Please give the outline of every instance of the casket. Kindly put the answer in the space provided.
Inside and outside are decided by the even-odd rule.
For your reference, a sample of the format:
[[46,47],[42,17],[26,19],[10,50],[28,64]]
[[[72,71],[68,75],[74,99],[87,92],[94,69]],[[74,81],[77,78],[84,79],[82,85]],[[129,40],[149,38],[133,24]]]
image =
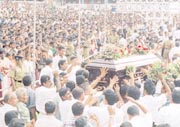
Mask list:
[[88,64],[87,64],[86,68],[89,72],[89,80],[90,82],[94,80],[98,76],[100,75],[100,68],[102,68],[104,67],[108,69],[108,73],[104,79],[97,85],[103,85],[107,86],[109,83],[110,78],[111,78],[115,75],[117,75],[118,76],[120,80],[118,81],[122,81],[122,79],[126,76],[125,69],[128,66],[132,66],[136,67],[136,71],[135,74],[136,76],[142,73],[140,71],[139,67],[145,67],[154,63],[157,62],[161,61],[161,58],[159,56],[152,54],[147,54],[145,55],[137,55],[126,57],[116,60],[112,60],[96,59],[91,62]]

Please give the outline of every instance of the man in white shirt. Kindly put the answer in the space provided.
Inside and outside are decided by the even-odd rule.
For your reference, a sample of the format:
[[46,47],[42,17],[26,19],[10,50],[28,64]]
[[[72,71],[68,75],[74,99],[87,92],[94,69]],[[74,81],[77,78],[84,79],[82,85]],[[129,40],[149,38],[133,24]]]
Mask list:
[[63,60],[67,60],[66,56],[65,55],[65,47],[61,46],[58,47],[58,52],[56,56],[54,57],[53,58],[53,70],[57,70],[55,71],[59,70],[58,63],[59,61],[63,59]]
[[117,102],[118,98],[117,94],[112,90],[110,89],[106,89],[103,93],[104,97],[102,102],[103,103],[99,105],[101,106],[93,106],[88,108],[90,109],[86,110],[87,114],[91,116],[91,114],[95,114],[98,118],[100,122],[100,125],[103,127],[108,127],[109,123],[110,124],[113,126],[117,126],[117,125],[119,126],[123,121],[123,114],[122,110],[121,110],[117,108],[116,109],[115,103]]
[[49,101],[53,100],[56,96],[56,89],[52,87],[52,84],[49,76],[45,75],[44,75],[42,76],[41,77],[41,82],[42,86],[40,86],[40,87],[36,89],[35,93],[36,99],[36,101],[35,104],[36,102],[36,106],[37,112],[38,110],[40,114],[45,114],[44,106],[47,101]]
[[72,90],[72,94],[74,99],[83,103],[85,99],[85,94],[83,89],[77,86],[78,87],[76,87]]
[[61,120],[64,122],[69,119],[72,119],[73,118],[73,114],[71,109],[73,104],[78,101],[72,99],[72,95],[70,89],[65,87],[64,87],[59,90],[59,96],[61,97],[62,101],[59,102],[59,108],[60,112]]
[[180,121],[178,119],[180,115],[180,90],[179,88],[175,88],[175,89],[172,93],[172,103],[167,106],[161,108],[158,113],[156,119],[155,123],[156,125],[165,124],[169,124],[170,126],[171,127],[179,127],[180,125]]
[[142,116],[139,115],[139,111],[137,107],[134,105],[132,106],[130,106],[127,111],[130,117],[130,121],[129,121],[133,126],[134,127],[152,127],[152,122],[150,114]]
[[7,93],[6,95],[5,93],[4,100],[5,104],[1,107],[0,108],[0,115],[1,113],[0,118],[0,127],[6,127],[5,121],[5,117],[4,117],[6,112],[13,110],[17,110],[16,105],[18,100],[16,94],[14,93]]
[[[129,117],[129,121],[132,125],[134,127],[152,127],[153,123],[152,120],[152,116],[144,106],[137,101],[130,97],[126,97],[127,99],[133,103],[135,104],[133,105],[129,107],[128,106],[127,113]],[[144,114],[141,115],[139,111],[141,110],[138,110],[141,109],[142,110]],[[137,108],[139,107],[139,109]]]
[[74,116],[70,119],[66,119],[66,121],[64,123],[64,127],[75,127],[75,120],[83,115],[84,109],[84,104],[81,103],[81,102],[78,102],[74,103],[71,107],[73,108],[71,108],[73,115]]
[[40,73],[40,79],[41,77],[41,76],[46,75],[48,75],[49,76],[52,83],[54,84],[54,75],[52,67],[52,60],[50,59],[46,59],[46,66],[43,68],[42,69]]
[[80,63],[81,63],[78,58],[77,56],[72,56],[70,60],[71,60],[70,66],[72,66],[72,68],[68,75],[70,75],[68,77],[68,81],[72,81],[76,82],[76,72],[81,69]]
[[[141,92],[140,94],[140,89],[135,86],[129,86],[127,90],[127,94],[128,96],[133,98],[135,100],[139,101],[140,96]],[[122,105],[120,109],[123,111],[124,115],[123,121],[124,120],[125,121],[129,120],[127,112],[128,107],[132,106],[133,105],[135,104],[133,103],[132,102],[127,100],[127,102],[126,103]],[[141,115],[142,113],[141,109],[139,109],[139,107],[138,108],[140,112]]]
[[[169,96],[170,92],[171,91],[167,91],[167,89],[170,90],[169,88],[166,89],[165,93],[158,96],[154,96],[155,92],[155,86],[151,80],[147,80],[144,84],[144,93],[143,93],[144,95],[141,99],[140,97],[140,102],[141,102],[146,105],[147,108],[149,112],[151,112],[153,117],[153,121],[154,121],[156,116],[159,109],[160,108],[167,102],[167,97]],[[163,87],[168,87],[168,85],[166,84],[162,84],[165,86]]]
[[63,123],[59,120],[55,118],[54,114],[56,106],[54,102],[50,101],[49,101],[45,103],[45,109],[46,115],[45,115],[38,119],[37,120],[35,124],[35,127],[63,127]]

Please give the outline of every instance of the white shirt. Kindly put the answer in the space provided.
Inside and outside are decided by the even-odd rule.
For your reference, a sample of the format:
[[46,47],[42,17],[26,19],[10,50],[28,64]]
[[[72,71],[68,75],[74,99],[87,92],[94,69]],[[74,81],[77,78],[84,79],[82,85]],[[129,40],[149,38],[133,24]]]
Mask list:
[[35,127],[63,127],[63,123],[59,120],[54,117],[56,116],[50,115],[45,115],[40,118],[36,120],[38,121],[35,122]]
[[80,69],[82,68],[78,65],[77,65],[73,67],[71,71],[68,75],[68,81],[74,81],[76,84],[76,72]]
[[140,103],[141,101],[144,105],[145,104],[146,107],[151,114],[152,112],[153,121],[154,121],[159,109],[167,102],[167,98],[165,94],[161,94],[160,96],[156,96],[154,97],[151,95],[145,95],[144,97],[140,98]]
[[92,115],[90,114],[95,114],[98,118],[100,122],[100,126],[105,127],[107,127],[109,120],[109,113],[103,108],[102,108],[95,106],[91,106],[93,107],[89,107],[87,111],[87,113],[84,113],[90,116]]
[[40,113],[45,114],[45,103],[49,101],[53,101],[53,100],[56,96],[56,89],[54,88],[47,88],[43,86],[40,87],[35,90],[36,100],[36,108]]
[[67,60],[66,56],[60,57],[59,55],[55,55],[57,56],[53,57],[53,70],[59,70],[58,63],[61,59],[66,60]]
[[[98,118],[102,127],[108,127],[109,121],[110,116],[108,110],[107,105],[100,105],[102,106],[97,106],[99,107],[95,106],[89,107],[89,108],[86,114],[91,115],[91,114],[95,114]],[[112,117],[111,125],[114,126],[116,125],[120,125],[123,121],[123,112],[119,109],[115,107],[113,107],[115,111],[115,116]]]
[[72,109],[72,105],[78,101],[74,100],[66,100],[64,101],[60,101],[59,103],[59,107],[61,119],[63,122],[67,121],[68,119],[72,119],[74,115],[73,116]]
[[155,120],[156,125],[163,124],[169,124],[170,126],[171,127],[179,127],[180,125],[180,119],[179,121],[180,113],[180,104],[177,104],[173,103],[171,104],[160,109],[160,110],[157,115],[156,122]]
[[40,79],[41,77],[41,76],[46,75],[48,75],[50,78],[52,83],[54,84],[53,76],[54,78],[53,73],[53,71],[51,67],[46,65],[44,68],[43,67],[40,73]]
[[152,127],[153,123],[152,121],[152,117],[151,114],[147,113],[147,114],[142,115],[144,116],[141,116],[137,115],[139,116],[134,116],[129,122],[131,123],[133,127]]
[[176,39],[180,39],[180,30],[176,30],[175,32],[174,30],[173,37],[174,42]]
[[0,106],[0,127],[6,127],[5,120],[4,122],[5,118],[4,117],[6,112],[13,110],[17,111],[17,108],[12,106],[8,104],[4,104],[1,108]]
[[175,54],[179,54],[180,56],[180,47],[175,47],[171,49],[169,53],[169,58],[172,62],[172,59]]
[[[129,101],[128,102],[121,106],[121,108],[120,108],[123,112],[124,116],[123,117],[124,122],[125,121],[129,120],[127,112],[127,109],[131,106],[135,105],[136,106],[135,104]],[[140,115],[143,115],[144,114],[141,109],[137,106],[138,110],[139,108]],[[143,105],[145,104],[143,104],[141,103]],[[140,103],[139,101],[138,102]]]
[[33,61],[24,60],[23,63],[24,68],[25,66],[25,72],[26,74],[30,74],[34,72],[34,68]]

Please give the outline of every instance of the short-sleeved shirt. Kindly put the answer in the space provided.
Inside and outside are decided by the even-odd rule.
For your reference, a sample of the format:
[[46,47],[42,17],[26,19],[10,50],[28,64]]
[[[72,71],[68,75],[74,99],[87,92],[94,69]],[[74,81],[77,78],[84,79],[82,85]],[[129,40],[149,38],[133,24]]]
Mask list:
[[152,119],[152,115],[149,113],[145,114],[142,116],[141,116],[137,115],[139,116],[135,116],[129,121],[133,126],[134,127],[152,127],[152,122],[153,124]]
[[11,77],[15,82],[15,86],[18,88],[23,86],[22,80],[25,75],[25,71],[24,67],[20,68],[21,67],[16,66],[12,71],[10,75]]
[[179,127],[180,123],[180,121],[178,119],[180,115],[180,104],[177,104],[173,103],[167,106],[162,107],[158,113],[156,118],[156,122],[155,120],[156,125],[164,124],[168,124],[172,127]]
[[166,105],[167,99],[167,98],[165,94],[160,94],[162,95],[156,96],[147,95],[141,98],[140,97],[140,102],[141,102],[145,105],[149,112],[151,112],[153,117],[153,122],[155,119],[158,111],[165,103]]
[[56,96],[56,89],[54,88],[49,88],[42,86],[38,88],[35,90],[36,101],[35,99],[35,102],[37,111],[41,112],[39,113],[41,114],[45,114],[45,103],[48,101],[53,101],[53,100]]
[[19,112],[21,120],[22,118],[26,124],[27,123],[30,122],[30,114],[28,108],[25,106],[27,105],[21,102],[18,102],[17,105],[17,111]]
[[62,127],[63,125],[63,124],[60,120],[56,119],[53,115],[45,115],[43,116],[38,119],[37,120],[35,124],[35,127]]

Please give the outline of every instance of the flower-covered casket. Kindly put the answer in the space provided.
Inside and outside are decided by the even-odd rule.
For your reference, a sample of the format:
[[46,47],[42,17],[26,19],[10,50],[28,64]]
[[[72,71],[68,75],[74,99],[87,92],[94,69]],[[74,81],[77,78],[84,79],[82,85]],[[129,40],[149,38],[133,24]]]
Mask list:
[[95,80],[98,75],[100,75],[100,68],[102,68],[104,67],[108,69],[108,73],[104,79],[99,83],[99,85],[103,85],[107,86],[109,82],[109,79],[113,77],[115,75],[117,75],[121,82],[122,80],[126,75],[126,71],[127,67],[135,67],[135,77],[137,76],[141,76],[142,74],[139,68],[141,67],[145,67],[149,65],[151,65],[156,62],[160,62],[162,60],[157,55],[151,54],[145,54],[143,55],[133,55],[121,58],[115,60],[111,59],[110,60],[100,59],[96,59],[91,62],[88,64],[87,64],[86,68],[89,72],[90,73],[89,78],[90,82],[91,81]]

